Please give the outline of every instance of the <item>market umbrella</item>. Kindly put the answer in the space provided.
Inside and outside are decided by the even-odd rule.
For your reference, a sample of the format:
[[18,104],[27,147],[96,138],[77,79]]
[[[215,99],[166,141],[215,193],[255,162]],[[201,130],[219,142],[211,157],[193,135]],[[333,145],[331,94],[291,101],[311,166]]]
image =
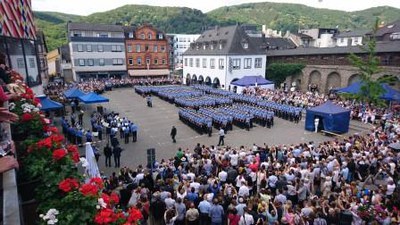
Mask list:
[[89,178],[97,177],[101,177],[100,174],[96,159],[95,158],[94,152],[90,142],[87,142],[86,145],[86,149],[85,153],[86,159],[88,164],[85,171]]

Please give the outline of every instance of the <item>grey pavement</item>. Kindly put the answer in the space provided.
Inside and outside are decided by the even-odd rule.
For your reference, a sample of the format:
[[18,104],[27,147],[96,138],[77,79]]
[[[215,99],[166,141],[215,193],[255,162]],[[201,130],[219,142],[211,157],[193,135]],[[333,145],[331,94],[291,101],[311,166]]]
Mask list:
[[[124,144],[124,140],[119,140],[123,149],[121,160],[121,166],[125,166],[134,168],[140,164],[146,165],[147,156],[146,149],[155,147],[157,160],[170,158],[174,156],[178,148],[193,150],[197,143],[208,146],[218,144],[218,130],[213,129],[212,138],[205,134],[201,135],[180,121],[178,115],[178,108],[174,105],[153,96],[153,108],[147,107],[145,98],[135,93],[132,88],[114,89],[113,91],[103,94],[110,99],[109,103],[101,104],[106,108],[108,112],[112,111],[119,112],[121,117],[125,117],[139,125],[137,142],[132,143],[130,138],[130,144]],[[270,129],[257,125],[249,131],[234,126],[233,130],[228,132],[225,137],[225,145],[237,147],[243,146],[249,147],[254,144],[261,145],[265,143],[269,145],[307,143],[310,141],[317,143],[333,139],[332,137],[325,136],[319,133],[308,132],[304,130],[304,120],[298,124],[277,118],[275,118],[275,125]],[[107,176],[118,169],[105,167],[104,156],[101,156],[99,162],[100,170],[104,171]],[[360,123],[351,126],[349,134],[359,133],[369,126]],[[173,125],[177,128],[177,143],[173,143],[169,134]],[[96,105],[86,106],[86,112],[95,110]],[[99,145],[101,152],[106,141],[102,141]]]

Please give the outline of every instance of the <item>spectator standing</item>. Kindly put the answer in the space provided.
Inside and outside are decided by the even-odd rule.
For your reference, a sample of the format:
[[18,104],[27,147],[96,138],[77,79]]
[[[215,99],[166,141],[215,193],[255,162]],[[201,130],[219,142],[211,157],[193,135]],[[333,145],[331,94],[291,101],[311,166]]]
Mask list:
[[173,143],[176,143],[176,139],[175,138],[177,134],[177,130],[175,126],[172,126],[171,132],[170,135],[172,139]]
[[122,150],[122,148],[118,145],[114,147],[113,152],[114,158],[115,168],[119,168],[120,166],[120,158]]
[[191,204],[190,202],[190,207],[188,211],[187,209],[186,215],[187,225],[198,225],[199,213],[199,211],[195,208],[195,204],[192,202]]
[[185,223],[186,207],[184,203],[183,203],[181,198],[177,198],[176,202],[175,207],[177,213],[177,217],[175,221],[174,225],[185,225]]
[[211,225],[221,225],[223,224],[224,210],[222,206],[218,204],[218,199],[216,198],[214,198],[213,203],[214,204],[210,207],[209,216],[211,219]]
[[163,217],[166,210],[166,206],[164,202],[162,201],[159,193],[157,191],[153,196],[153,200],[150,205],[150,210],[152,218],[153,224],[156,225],[162,225],[163,223]]
[[111,167],[111,163],[112,149],[109,145],[108,142],[107,144],[104,148],[105,163],[106,167]]
[[219,134],[219,139],[218,146],[224,145],[224,141],[225,133],[224,129],[221,127],[218,134]]

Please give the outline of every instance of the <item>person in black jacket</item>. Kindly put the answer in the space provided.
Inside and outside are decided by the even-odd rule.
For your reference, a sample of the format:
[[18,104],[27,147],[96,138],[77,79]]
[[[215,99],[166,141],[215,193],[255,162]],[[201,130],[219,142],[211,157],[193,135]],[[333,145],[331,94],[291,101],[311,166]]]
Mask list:
[[119,168],[120,166],[120,158],[122,150],[122,149],[118,144],[117,146],[113,148],[113,152],[115,165],[115,168]]
[[170,133],[173,143],[176,143],[176,139],[175,138],[177,134],[177,130],[175,126],[173,126],[171,130],[171,133]]
[[112,149],[109,145],[108,143],[104,148],[105,162],[106,167],[110,167],[112,166],[111,163]]
[[162,225],[164,220],[164,214],[166,210],[166,205],[161,199],[160,195],[159,194],[155,194],[153,195],[154,199],[150,205],[150,211],[153,218],[154,225]]

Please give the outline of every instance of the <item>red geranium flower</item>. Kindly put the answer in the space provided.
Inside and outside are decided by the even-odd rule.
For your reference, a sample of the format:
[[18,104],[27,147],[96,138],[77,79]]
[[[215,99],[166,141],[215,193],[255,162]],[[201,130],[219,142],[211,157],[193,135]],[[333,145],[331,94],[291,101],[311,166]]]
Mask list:
[[137,209],[137,208],[131,207],[133,208],[130,208],[128,212],[129,212],[129,217],[128,215],[127,221],[133,223],[131,222],[135,222],[143,218],[142,214],[141,214],[140,210]]
[[64,149],[57,149],[55,150],[54,150],[53,154],[53,158],[56,162],[57,161],[63,158],[67,155],[67,151]]
[[39,141],[38,140],[37,146],[40,148],[44,147],[47,148],[51,148],[52,146],[52,142],[50,137],[48,138],[43,139]]
[[113,210],[106,208],[107,209],[102,209],[95,217],[95,223],[100,225],[113,223],[114,222],[118,219],[113,211]]
[[78,147],[75,145],[68,145],[66,148],[68,152],[78,152]]
[[85,184],[81,186],[80,191],[84,196],[97,196],[98,192],[99,191],[97,186],[90,183],[86,184]]
[[25,122],[29,121],[33,119],[33,116],[29,113],[24,113],[22,116],[21,120],[24,122]]
[[90,183],[95,185],[100,189],[101,189],[105,186],[104,185],[102,178],[98,177],[95,177],[91,179],[90,182]]
[[79,152],[72,152],[71,155],[72,160],[76,163],[80,162],[80,157]]
[[59,185],[59,189],[67,193],[74,189],[78,189],[79,188],[79,184],[77,180],[73,178],[66,178],[66,179],[60,182]]
[[50,132],[54,134],[58,134],[59,132],[57,127],[53,126],[44,126],[44,128],[43,128],[45,132]]
[[117,194],[113,192],[114,193],[111,193],[110,197],[111,203],[116,204],[120,203],[119,202],[119,198],[118,194]]

